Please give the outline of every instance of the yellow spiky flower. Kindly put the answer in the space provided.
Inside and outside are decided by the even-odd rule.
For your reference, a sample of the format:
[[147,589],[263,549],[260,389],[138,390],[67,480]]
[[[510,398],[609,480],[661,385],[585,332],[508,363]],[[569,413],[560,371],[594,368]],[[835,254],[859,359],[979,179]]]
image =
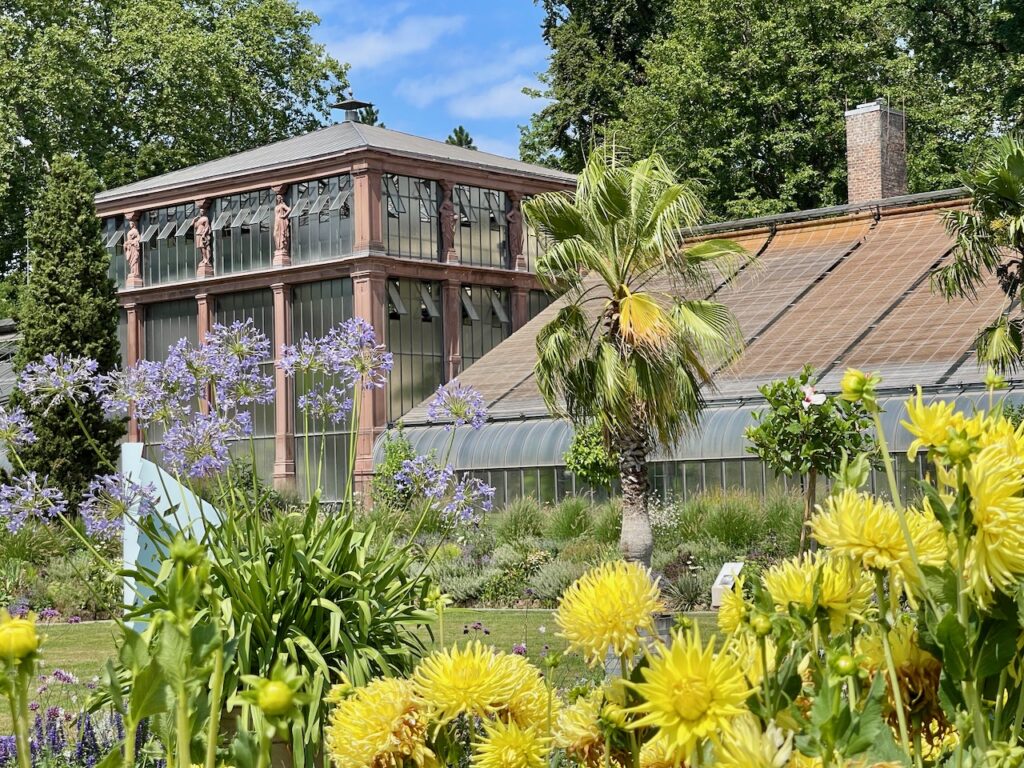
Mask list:
[[641,632],[654,633],[654,614],[663,609],[656,582],[652,579],[648,570],[639,564],[617,561],[603,564],[587,572],[562,595],[556,614],[556,621],[569,645],[569,650],[580,651],[591,665],[601,664],[610,650],[616,657],[631,656],[641,647]]
[[648,666],[642,669],[643,683],[626,683],[637,692],[642,701],[628,711],[642,716],[631,724],[632,728],[655,727],[674,749],[689,754],[701,740],[725,738],[731,734],[731,722],[745,711],[744,703],[750,691],[740,663],[733,655],[726,653],[715,654],[713,641],[701,646],[699,632],[688,634],[677,632],[670,647],[658,644],[657,653],[650,656]]
[[475,745],[472,765],[476,768],[547,768],[550,747],[548,738],[542,735],[537,727],[522,728],[514,722],[495,721],[484,724],[484,737]]
[[[770,636],[759,638],[752,633],[742,633],[737,635],[723,648],[723,652],[732,654],[739,664],[750,687],[755,688],[760,685],[764,677],[767,663],[767,671],[772,674],[775,669],[776,645]],[[761,648],[762,639],[765,643],[764,654]]]
[[565,750],[570,758],[586,768],[597,768],[602,765],[605,747],[605,737],[601,727],[600,718],[604,696],[599,688],[585,696],[581,696],[572,704],[563,708],[558,715],[553,735],[555,746]]
[[419,708],[412,683],[406,680],[389,678],[374,680],[364,687],[355,690],[351,696],[338,702],[332,711],[325,735],[327,750],[338,768],[409,768],[414,765],[420,768],[433,768],[438,765],[435,755],[426,745],[427,718]]
[[717,623],[720,630],[727,634],[733,634],[737,632],[744,626],[750,610],[744,595],[744,576],[738,576],[731,589],[726,590],[722,597],[722,601],[717,613]]
[[949,428],[953,426],[955,404],[939,400],[930,404],[924,404],[921,387],[917,387],[916,396],[909,399],[906,405],[909,421],[900,422],[914,437],[907,452],[908,459],[913,460],[921,448],[931,448],[944,445],[950,436]]
[[792,733],[787,734],[780,728],[771,723],[763,732],[759,720],[752,715],[746,714],[739,717],[733,722],[731,737],[716,744],[716,760],[715,765],[721,768],[783,768],[788,764],[792,751]]
[[[900,523],[899,514],[891,504],[851,489],[846,489],[837,495],[828,498],[824,507],[812,520],[811,525],[815,536],[820,543],[830,548],[835,556],[850,558],[868,570],[888,571],[906,591],[909,599],[914,602],[915,591],[922,588]],[[916,510],[906,510],[904,514],[919,564],[939,567],[947,561],[948,549],[945,534],[940,524],[932,515]]]
[[861,618],[869,604],[874,589],[871,579],[848,558],[815,554],[791,558],[770,568],[764,575],[764,584],[779,611],[786,612],[792,604],[811,612],[820,606],[828,611],[831,621],[842,624],[850,617]]
[[686,755],[679,750],[667,739],[659,735],[645,743],[641,748],[640,755],[640,768],[681,768]]
[[414,672],[413,679],[417,695],[424,701],[431,716],[442,722],[447,722],[461,714],[473,715],[486,718],[507,707],[519,681],[508,675],[509,669],[501,654],[477,641],[464,646],[436,651],[421,661]]
[[[510,719],[522,727],[543,724],[546,730],[549,710],[549,694],[542,675],[526,658],[513,654],[501,654],[497,657],[500,669],[499,673],[514,682],[514,686],[508,697],[506,707],[497,714],[503,719]],[[552,720],[557,716],[561,704],[557,696],[552,695],[550,701]]]
[[996,443],[981,450],[967,473],[967,484],[971,494],[972,517],[977,530],[970,540],[964,566],[967,584],[982,605],[989,603],[996,589],[1013,595],[1020,575],[1024,573],[1024,461],[1009,453],[1006,443]]

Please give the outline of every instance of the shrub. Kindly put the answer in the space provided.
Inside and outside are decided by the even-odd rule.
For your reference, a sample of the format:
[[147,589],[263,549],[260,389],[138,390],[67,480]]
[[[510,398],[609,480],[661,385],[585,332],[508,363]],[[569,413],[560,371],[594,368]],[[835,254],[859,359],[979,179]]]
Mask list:
[[505,507],[496,521],[495,526],[497,534],[496,538],[499,543],[511,543],[521,539],[541,536],[544,526],[544,517],[538,502],[530,497],[520,497]]
[[581,563],[564,560],[554,560],[541,565],[538,569],[528,580],[528,588],[536,599],[540,600],[547,604],[554,604],[559,599],[563,592],[587,570],[588,565]]
[[591,505],[587,499],[579,497],[569,497],[561,502],[550,511],[545,528],[546,535],[553,540],[562,542],[575,540],[582,536],[589,534],[592,524],[590,513]]
[[47,566],[45,577],[40,579],[36,587],[33,607],[53,607],[63,616],[104,617],[116,614],[121,604],[122,591],[120,578],[113,578],[113,571],[100,564],[87,552],[75,552],[64,558],[54,558]]
[[525,597],[528,579],[536,573],[540,567],[551,560],[551,553],[541,550],[535,550],[522,555],[513,548],[505,546],[496,551],[493,563],[494,571],[484,584],[481,597],[486,604],[497,606],[505,606],[513,604]]
[[400,487],[395,479],[404,462],[415,458],[415,453],[410,442],[404,432],[400,422],[394,430],[385,433],[382,444],[383,459],[375,468],[371,491],[372,508],[379,513],[383,514],[403,512],[407,508],[411,499],[411,491],[407,488]]
[[592,531],[594,536],[598,541],[610,544],[615,544],[619,541],[621,533],[621,506],[617,500],[611,500],[598,507],[594,513]]
[[581,538],[566,543],[558,555],[560,559],[567,562],[586,565],[595,565],[620,557],[617,545],[608,543],[592,538]]

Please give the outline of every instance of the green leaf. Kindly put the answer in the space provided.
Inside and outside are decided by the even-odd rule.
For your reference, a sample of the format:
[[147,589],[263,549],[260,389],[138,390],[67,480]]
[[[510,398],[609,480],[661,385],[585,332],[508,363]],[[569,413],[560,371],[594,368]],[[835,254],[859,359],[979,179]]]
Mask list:
[[131,690],[129,697],[129,718],[132,723],[138,723],[145,718],[168,711],[170,704],[170,694],[163,671],[157,661],[153,660],[133,678]]
[[941,619],[934,632],[935,639],[942,651],[942,662],[945,673],[949,675],[951,679],[958,681],[968,680],[971,672],[969,651],[965,628],[958,622],[957,617],[950,611]]
[[979,682],[979,686],[985,678],[997,675],[1013,661],[1017,654],[1017,639],[1021,631],[1016,621],[989,621],[983,623],[975,648],[975,655],[977,662],[975,677]]

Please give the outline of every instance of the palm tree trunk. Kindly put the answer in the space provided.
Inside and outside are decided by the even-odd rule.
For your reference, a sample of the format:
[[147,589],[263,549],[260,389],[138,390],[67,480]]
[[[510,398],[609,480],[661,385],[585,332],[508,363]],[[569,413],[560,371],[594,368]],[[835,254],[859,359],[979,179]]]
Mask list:
[[618,457],[623,515],[620,539],[620,549],[624,558],[628,561],[640,562],[649,567],[653,548],[653,537],[648,511],[648,471],[647,462],[648,440],[633,429],[626,434],[617,435],[613,441]]

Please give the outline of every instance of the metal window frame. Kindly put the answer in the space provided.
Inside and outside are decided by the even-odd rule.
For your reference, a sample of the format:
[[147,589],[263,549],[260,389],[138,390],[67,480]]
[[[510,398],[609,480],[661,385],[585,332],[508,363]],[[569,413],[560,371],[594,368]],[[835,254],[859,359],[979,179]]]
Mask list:
[[398,184],[397,176],[390,174],[385,174],[382,178],[382,187],[389,205],[392,206],[398,215],[402,214],[407,212]]
[[118,227],[110,236],[104,245],[105,248],[111,248],[115,247],[125,235],[125,231],[122,227]]
[[390,301],[394,308],[396,313],[402,316],[408,315],[408,309],[401,297],[397,281],[387,280],[387,290]]
[[147,227],[142,233],[140,237],[141,242],[148,242],[152,239],[154,234],[159,230],[159,223],[150,223]]
[[500,322],[505,323],[511,322],[502,302],[499,299],[499,294],[498,290],[492,288],[490,291],[490,300],[493,311],[497,315]]
[[429,283],[420,281],[420,298],[426,310],[430,317],[435,319],[441,316],[440,312],[429,290]]
[[505,211],[501,205],[498,192],[494,190],[484,190],[484,197],[487,202],[491,214],[494,218],[496,223],[501,224],[505,215]]
[[175,236],[175,231],[179,225],[176,219],[174,220],[168,220],[161,229],[158,235],[158,240],[170,239]]
[[480,322],[480,316],[470,294],[467,292],[468,286],[463,286],[460,292],[463,307],[472,322]]
[[453,188],[453,202],[458,209],[459,213],[471,223],[476,223],[479,219],[476,210],[473,206],[469,187],[464,185],[455,185]]
[[179,223],[174,237],[181,237],[187,235],[193,226],[195,216],[190,214],[184,217]]

